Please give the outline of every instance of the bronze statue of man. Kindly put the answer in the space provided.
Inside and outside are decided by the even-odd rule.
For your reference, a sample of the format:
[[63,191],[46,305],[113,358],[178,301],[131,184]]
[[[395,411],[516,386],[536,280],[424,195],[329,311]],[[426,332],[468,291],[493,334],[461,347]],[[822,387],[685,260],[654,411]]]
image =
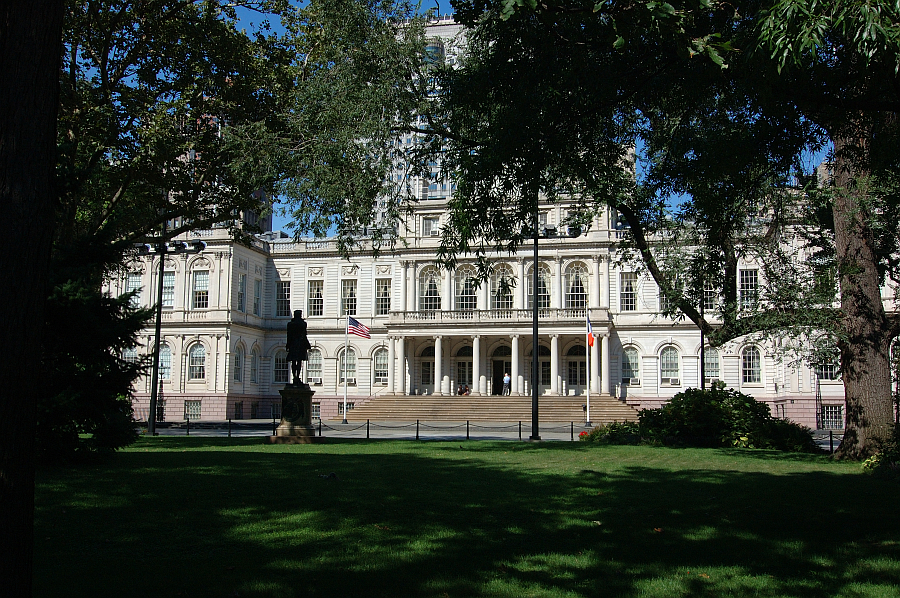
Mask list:
[[308,352],[311,346],[307,336],[307,324],[302,317],[302,310],[295,310],[293,318],[287,325],[287,337],[286,346],[290,363],[293,379],[292,386],[300,386],[303,384],[302,377],[302,362],[308,360]]

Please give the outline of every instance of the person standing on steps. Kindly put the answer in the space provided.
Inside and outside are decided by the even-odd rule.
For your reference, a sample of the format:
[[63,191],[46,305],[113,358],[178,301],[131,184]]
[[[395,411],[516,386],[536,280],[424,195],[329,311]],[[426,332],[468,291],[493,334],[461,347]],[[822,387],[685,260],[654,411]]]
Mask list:
[[510,385],[511,379],[509,373],[505,373],[503,379],[503,384],[502,395],[506,396],[510,395],[511,391]]

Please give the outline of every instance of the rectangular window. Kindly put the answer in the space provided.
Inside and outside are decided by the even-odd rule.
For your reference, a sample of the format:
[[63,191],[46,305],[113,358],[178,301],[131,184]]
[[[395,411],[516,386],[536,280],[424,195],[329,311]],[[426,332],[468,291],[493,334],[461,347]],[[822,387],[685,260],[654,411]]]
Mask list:
[[290,281],[278,281],[276,291],[276,316],[280,317],[291,316],[290,291]]
[[317,420],[321,419],[321,407],[320,403],[311,403],[311,415],[312,419]]
[[844,429],[843,405],[822,405],[822,427],[825,429]]
[[186,420],[197,420],[201,418],[201,400],[185,400],[184,407],[184,416]]
[[710,286],[706,285],[703,292],[703,305],[704,311],[712,311],[717,308],[718,300],[718,295],[715,289]]
[[324,312],[323,287],[323,281],[319,280],[310,280],[308,283],[308,294],[307,298],[308,302],[307,309],[307,316],[322,316]]
[[237,302],[237,310],[241,312],[245,312],[246,305],[247,275],[245,274],[240,274],[239,279]]
[[234,405],[234,419],[243,419],[243,401],[237,401]]
[[391,308],[391,279],[376,279],[376,315],[388,315]]
[[[338,414],[343,416],[344,412],[344,404],[345,404],[343,400],[339,400],[338,405]],[[349,400],[346,404],[347,411],[354,409],[355,405],[354,402],[349,402]]]
[[251,353],[250,370],[250,381],[255,384],[258,383],[258,379],[259,357],[255,351]]
[[281,352],[275,355],[273,366],[273,379],[274,383],[284,384],[288,382],[289,378],[289,366],[286,353]]
[[[339,361],[340,373],[340,381],[341,383],[345,382],[345,376],[351,386],[356,383],[356,354],[351,348],[348,352],[342,353]],[[345,355],[346,357],[346,364],[345,361]]]
[[281,419],[281,409],[282,405],[281,402],[276,400],[272,405],[272,419]]
[[719,357],[718,352],[714,349],[706,347],[704,353],[704,374],[707,381],[721,378],[720,377],[719,362]]
[[388,352],[385,350],[376,351],[374,358],[374,384],[387,384],[388,380]]
[[307,375],[307,382],[311,382],[315,379],[321,380],[322,376],[322,355],[320,351],[316,349],[308,351],[308,359],[306,371]]
[[253,315],[260,316],[261,314],[261,306],[262,284],[261,280],[258,279],[254,281],[254,284]]
[[243,366],[244,358],[243,351],[237,350],[234,354],[234,382],[243,382]]
[[193,309],[205,309],[209,307],[209,271],[205,270],[193,271],[193,302],[192,300]]
[[174,308],[175,286],[175,272],[171,271],[165,271],[163,275],[162,302],[162,306],[168,308]]
[[636,299],[637,273],[633,272],[624,272],[620,274],[620,311],[636,311]]
[[570,387],[579,385],[583,386],[586,384],[587,376],[586,361],[573,361],[568,361],[568,371],[567,382]]
[[141,303],[141,292],[142,286],[141,284],[142,274],[138,272],[127,273],[125,291],[128,293],[135,293],[131,299],[131,305],[134,307],[139,307]]
[[815,373],[819,380],[837,380],[840,378],[839,371],[839,366],[836,360],[830,362],[817,364],[815,368]]
[[342,288],[341,303],[342,315],[348,315],[352,316],[357,314],[357,281],[355,280],[342,280]]
[[428,237],[436,237],[440,235],[439,224],[439,218],[423,218],[422,222],[423,224],[423,236]]
[[551,385],[551,363],[547,361],[540,362],[541,372],[541,377],[540,384],[546,386]]
[[756,307],[758,298],[758,271],[755,269],[743,269],[739,271],[739,288],[740,304],[743,309],[753,309]]

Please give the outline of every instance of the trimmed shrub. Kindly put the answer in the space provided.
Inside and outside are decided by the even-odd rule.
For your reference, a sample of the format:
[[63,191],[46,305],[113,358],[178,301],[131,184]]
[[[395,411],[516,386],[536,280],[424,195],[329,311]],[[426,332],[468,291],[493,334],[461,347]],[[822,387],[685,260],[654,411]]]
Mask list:
[[622,423],[615,422],[608,424],[601,424],[588,431],[581,432],[579,435],[579,441],[594,442],[603,444],[626,445],[636,445],[641,443],[641,439],[639,427],[636,422],[626,422]]

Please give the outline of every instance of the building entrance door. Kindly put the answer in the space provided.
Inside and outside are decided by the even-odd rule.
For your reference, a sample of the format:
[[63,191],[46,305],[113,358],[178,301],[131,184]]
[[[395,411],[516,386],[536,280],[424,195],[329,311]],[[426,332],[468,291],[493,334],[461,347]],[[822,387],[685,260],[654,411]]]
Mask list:
[[512,378],[511,366],[511,362],[502,360],[493,360],[492,365],[492,395],[501,395],[503,388],[503,380],[504,374],[509,373]]

